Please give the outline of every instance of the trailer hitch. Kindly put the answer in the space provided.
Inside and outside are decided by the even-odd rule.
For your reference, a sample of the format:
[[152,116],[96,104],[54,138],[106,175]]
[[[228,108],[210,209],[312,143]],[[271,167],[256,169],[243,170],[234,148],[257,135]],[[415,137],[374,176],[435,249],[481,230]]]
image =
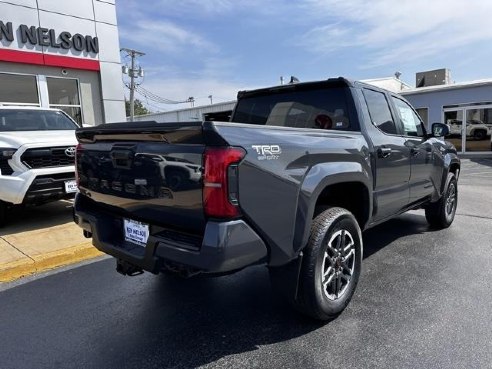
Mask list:
[[120,259],[117,260],[116,271],[119,273],[126,276],[136,276],[144,273],[144,271],[140,268],[132,264]]

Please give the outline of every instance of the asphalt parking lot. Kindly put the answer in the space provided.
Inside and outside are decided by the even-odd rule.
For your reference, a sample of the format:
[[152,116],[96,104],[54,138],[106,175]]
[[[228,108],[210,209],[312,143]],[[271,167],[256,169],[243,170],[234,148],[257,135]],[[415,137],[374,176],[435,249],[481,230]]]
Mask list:
[[106,259],[42,276],[36,279],[0,286],[0,367],[5,368],[366,368],[492,368],[492,191],[492,159],[464,160],[459,186],[459,204],[455,221],[449,229],[438,231],[429,229],[421,210],[406,214],[364,233],[364,258],[361,279],[351,304],[339,318],[326,324],[317,323],[294,313],[272,293],[265,267],[254,267],[233,275],[212,279],[181,280],[171,277],[145,274],[137,277],[122,277],[114,271],[114,260]]

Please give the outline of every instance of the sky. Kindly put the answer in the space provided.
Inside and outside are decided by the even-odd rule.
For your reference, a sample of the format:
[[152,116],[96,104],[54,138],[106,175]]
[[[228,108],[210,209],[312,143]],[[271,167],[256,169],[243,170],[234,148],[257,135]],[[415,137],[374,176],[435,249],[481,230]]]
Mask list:
[[[210,104],[210,94],[214,103],[235,100],[238,91],[280,84],[280,75],[287,83],[293,75],[301,81],[312,81],[341,76],[358,80],[393,76],[398,70],[403,81],[414,86],[416,72],[445,68],[450,69],[452,82],[462,82],[492,77],[491,63],[492,57],[492,1],[483,0],[223,0],[117,0],[116,5],[119,25],[120,47],[131,48],[146,53],[138,60],[146,75],[138,80],[142,88],[162,98],[179,101],[194,97],[196,106]],[[153,111],[166,111],[189,107],[190,103],[177,105],[156,103],[137,93],[136,97]],[[122,55],[123,64],[130,61]]]

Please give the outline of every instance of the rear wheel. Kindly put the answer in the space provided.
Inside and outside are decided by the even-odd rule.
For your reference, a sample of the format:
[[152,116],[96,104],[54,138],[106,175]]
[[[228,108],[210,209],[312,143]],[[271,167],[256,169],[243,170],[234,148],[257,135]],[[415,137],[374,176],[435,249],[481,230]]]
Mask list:
[[439,201],[428,205],[425,210],[426,219],[431,226],[440,229],[449,227],[452,223],[454,219],[458,201],[458,190],[456,177],[453,173],[449,173],[447,178],[445,191]]
[[326,320],[333,319],[343,311],[351,299],[355,290],[361,270],[362,252],[362,246],[361,231],[355,218],[350,212],[342,208],[334,207],[322,212],[314,219],[308,244],[303,251],[302,263],[299,277],[297,298],[291,300],[292,305],[301,312],[318,320]]

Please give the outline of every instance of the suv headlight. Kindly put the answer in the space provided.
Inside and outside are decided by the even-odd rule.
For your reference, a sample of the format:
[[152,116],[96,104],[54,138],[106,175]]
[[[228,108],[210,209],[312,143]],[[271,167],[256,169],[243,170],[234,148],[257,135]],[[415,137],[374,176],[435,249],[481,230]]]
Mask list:
[[0,148],[0,158],[9,159],[11,159],[13,155],[14,155],[16,151],[15,149],[5,148]]
[[16,150],[11,148],[0,148],[0,175],[11,175],[13,172],[13,170],[8,163],[8,160],[11,159],[14,154],[15,154]]

